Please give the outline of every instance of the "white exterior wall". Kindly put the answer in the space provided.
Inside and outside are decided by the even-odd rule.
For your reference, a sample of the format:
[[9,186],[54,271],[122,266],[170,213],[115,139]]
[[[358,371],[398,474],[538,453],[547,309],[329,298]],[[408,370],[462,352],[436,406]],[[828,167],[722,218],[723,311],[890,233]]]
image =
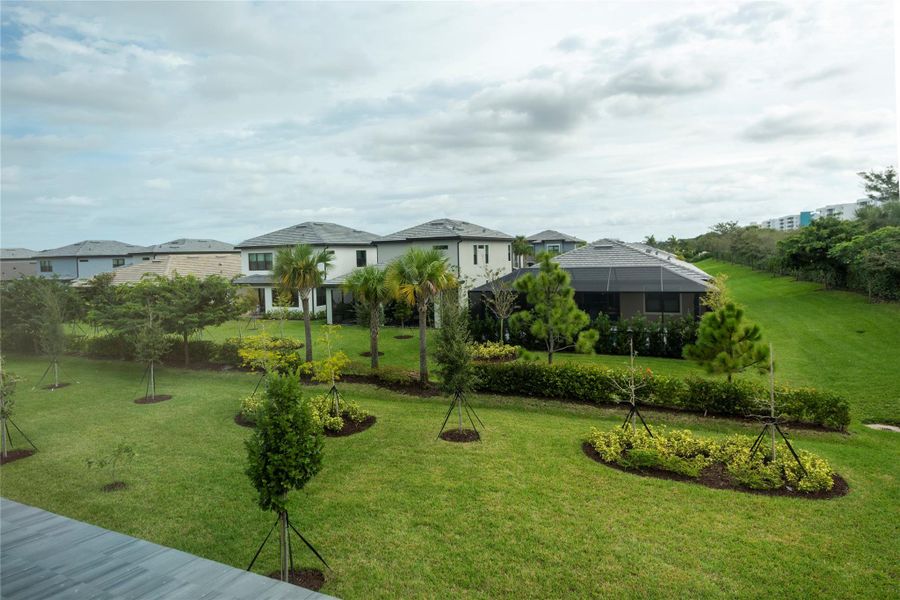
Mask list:
[[856,210],[862,206],[857,203],[846,203],[842,204],[829,205],[816,209],[815,214],[817,218],[834,217],[843,220],[852,220],[856,218]]
[[[367,265],[371,265],[377,263],[377,249],[373,246],[314,246],[314,250],[319,251],[325,249],[334,252],[332,263],[327,272],[326,279],[344,274],[356,268],[356,250],[366,251]],[[249,253],[272,253],[273,266],[279,247],[261,248],[241,248],[241,270],[243,275],[272,275],[272,271],[250,271],[249,266]],[[269,311],[275,308],[273,286],[269,285],[253,286],[254,288],[261,287],[265,290],[265,310]],[[318,298],[315,289],[310,296],[310,308],[312,313],[324,312],[326,307],[323,299]],[[302,307],[292,307],[291,310],[302,310]]]

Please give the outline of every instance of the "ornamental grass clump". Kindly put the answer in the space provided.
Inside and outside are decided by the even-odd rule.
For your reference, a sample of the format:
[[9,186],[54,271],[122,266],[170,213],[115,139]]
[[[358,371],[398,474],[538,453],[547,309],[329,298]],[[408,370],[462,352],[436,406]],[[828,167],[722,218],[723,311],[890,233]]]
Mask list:
[[698,437],[688,430],[657,432],[652,438],[646,431],[620,427],[606,432],[593,427],[588,442],[602,462],[615,464],[627,469],[636,470],[658,469],[696,479],[702,477],[705,470],[716,465],[722,465],[736,487],[754,490],[784,490],[808,493],[830,491],[834,484],[834,471],[825,459],[803,450],[797,452],[806,474],[788,452],[781,452],[773,462],[759,453],[751,455],[752,437],[735,435],[720,439]]

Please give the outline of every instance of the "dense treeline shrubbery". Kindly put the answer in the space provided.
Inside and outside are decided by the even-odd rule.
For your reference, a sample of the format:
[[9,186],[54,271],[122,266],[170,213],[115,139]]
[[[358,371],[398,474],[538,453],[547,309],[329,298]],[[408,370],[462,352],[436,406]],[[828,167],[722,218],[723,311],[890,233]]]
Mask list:
[[897,178],[893,167],[881,173],[863,173],[867,195],[880,203],[859,209],[856,220],[845,221],[832,217],[815,219],[810,225],[795,231],[783,232],[751,226],[741,227],[735,222],[718,223],[709,232],[692,239],[681,240],[671,237],[665,241],[647,240],[662,248],[693,260],[708,256],[803,280],[820,282],[827,288],[849,289],[867,294],[871,299],[900,300],[900,202],[897,198]]
[[[627,372],[594,365],[565,364],[551,365],[535,362],[518,361],[506,363],[477,363],[478,391],[501,394],[550,398],[602,404],[622,402],[621,390],[628,376]],[[711,380],[697,377],[680,378],[654,374],[647,370],[642,375],[644,383],[637,393],[640,402],[648,405],[709,414],[743,417],[763,412],[762,401],[768,395],[763,386],[742,380],[732,382]],[[776,405],[787,421],[844,430],[850,422],[849,406],[846,400],[837,394],[808,388],[791,388],[780,386],[776,388]]]

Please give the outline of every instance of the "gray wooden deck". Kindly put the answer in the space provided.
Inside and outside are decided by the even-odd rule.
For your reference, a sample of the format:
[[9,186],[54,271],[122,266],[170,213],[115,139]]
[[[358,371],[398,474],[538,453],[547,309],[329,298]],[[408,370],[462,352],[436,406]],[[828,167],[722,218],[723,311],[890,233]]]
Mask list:
[[176,550],[77,521],[0,497],[0,596],[3,600],[126,599],[226,600],[328,600],[328,596]]

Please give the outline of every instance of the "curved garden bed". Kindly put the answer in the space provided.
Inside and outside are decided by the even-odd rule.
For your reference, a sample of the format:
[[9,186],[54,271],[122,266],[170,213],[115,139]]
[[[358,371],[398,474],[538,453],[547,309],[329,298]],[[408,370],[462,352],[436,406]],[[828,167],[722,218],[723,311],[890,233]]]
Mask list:
[[17,450],[8,450],[5,457],[0,456],[0,465],[4,465],[33,455],[35,451],[31,449],[19,449]]
[[368,429],[376,423],[377,419],[374,415],[368,415],[360,421],[354,421],[349,414],[343,412],[342,416],[343,422],[343,426],[338,430],[325,429],[324,433],[326,437],[344,437],[360,433]]
[[478,441],[480,440],[480,436],[477,431],[470,429],[449,429],[444,431],[440,434],[440,438],[445,441],[459,443],[466,443]]
[[170,395],[160,394],[152,397],[148,396],[141,397],[134,400],[134,403],[139,404],[150,404],[157,403],[169,400],[174,396]]

